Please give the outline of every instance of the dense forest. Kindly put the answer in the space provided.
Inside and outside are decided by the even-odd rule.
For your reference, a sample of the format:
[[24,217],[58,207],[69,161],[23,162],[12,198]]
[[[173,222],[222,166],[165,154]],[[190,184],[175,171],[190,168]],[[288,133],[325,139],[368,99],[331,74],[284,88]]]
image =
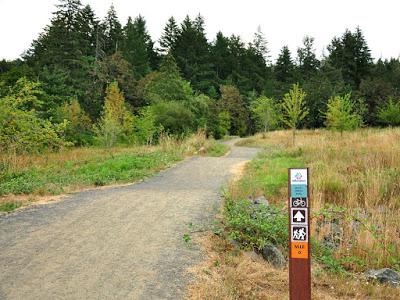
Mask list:
[[99,144],[110,146],[121,143],[155,144],[161,133],[181,136],[201,129],[217,139],[227,134],[243,136],[258,131],[290,126],[288,122],[282,122],[281,109],[290,90],[297,91],[303,96],[306,112],[295,126],[306,128],[320,128],[336,122],[335,111],[339,117],[358,116],[357,126],[393,126],[400,124],[400,62],[398,58],[373,60],[361,29],[349,30],[333,38],[324,55],[320,60],[315,53],[312,37],[306,35],[296,53],[291,53],[287,46],[283,46],[276,61],[270,61],[267,40],[259,27],[255,33],[253,41],[246,45],[238,35],[226,36],[220,31],[212,41],[206,39],[205,19],[200,14],[193,19],[188,16],[179,24],[172,16],[168,21],[157,44],[147,32],[145,17],[128,18],[126,25],[120,23],[113,5],[103,20],[99,20],[90,6],[83,6],[79,0],[61,0],[49,24],[20,58],[13,61],[0,60],[0,149],[20,152],[56,149],[66,145],[84,145]]

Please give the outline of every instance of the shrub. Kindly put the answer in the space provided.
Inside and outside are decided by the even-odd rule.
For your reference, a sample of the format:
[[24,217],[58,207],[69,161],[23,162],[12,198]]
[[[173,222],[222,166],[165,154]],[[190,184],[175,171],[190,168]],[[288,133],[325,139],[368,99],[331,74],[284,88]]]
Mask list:
[[62,136],[69,122],[65,121],[58,124],[54,124],[47,120],[39,118],[35,109],[40,106],[40,102],[37,97],[42,94],[38,84],[30,82],[22,78],[17,83],[10,94],[0,100],[0,148],[4,151],[12,151],[18,153],[25,153],[40,152],[46,150],[55,150],[68,144],[64,140]]
[[193,131],[193,125],[194,116],[192,112],[188,109],[180,102],[171,101],[169,102],[161,102],[156,104],[152,106],[152,111],[155,117],[156,124],[162,127],[167,133],[180,135],[189,133]]
[[378,113],[378,118],[380,122],[386,125],[393,126],[399,126],[400,124],[400,101],[395,101],[393,98],[389,98],[389,99],[385,105],[379,108]]
[[328,109],[326,115],[326,120],[325,125],[330,129],[340,131],[341,135],[345,130],[353,130],[361,126],[362,122],[360,115],[356,111],[355,113],[354,104],[350,98],[350,94],[346,94],[344,97],[338,96],[333,97],[329,100],[327,105]]
[[134,116],[129,112],[125,106],[125,100],[123,95],[120,91],[117,82],[112,82],[107,88],[103,112],[99,123],[95,128],[95,129],[99,143],[107,147],[112,147],[118,142],[133,142],[134,124]]
[[80,146],[85,145],[91,144],[93,142],[92,133],[92,125],[91,120],[89,117],[81,107],[77,99],[73,99],[71,102],[67,103],[57,109],[56,115],[59,120],[67,120],[68,122],[65,132],[65,136],[66,140]]

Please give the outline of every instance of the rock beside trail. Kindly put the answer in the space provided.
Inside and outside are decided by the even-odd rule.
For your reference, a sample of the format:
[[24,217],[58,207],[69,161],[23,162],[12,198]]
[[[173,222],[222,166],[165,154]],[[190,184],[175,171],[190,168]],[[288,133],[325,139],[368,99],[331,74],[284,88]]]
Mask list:
[[269,206],[269,202],[265,196],[261,195],[262,196],[259,196],[253,200],[253,204],[258,205],[260,204],[264,204],[265,206]]
[[276,268],[281,268],[285,266],[286,262],[286,261],[281,251],[273,245],[271,244],[267,244],[262,250],[261,255],[262,253],[263,258],[271,264]]
[[400,274],[391,269],[387,268],[377,270],[373,269],[369,270],[365,273],[366,278],[369,280],[376,280],[380,282],[381,283],[386,283],[396,287],[400,287]]

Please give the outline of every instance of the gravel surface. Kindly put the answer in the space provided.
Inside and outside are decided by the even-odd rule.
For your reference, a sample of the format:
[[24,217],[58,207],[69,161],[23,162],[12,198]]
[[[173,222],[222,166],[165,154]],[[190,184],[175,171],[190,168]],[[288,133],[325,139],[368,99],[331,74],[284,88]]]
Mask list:
[[[201,252],[195,244],[188,246],[183,240],[183,234],[190,232],[189,225],[202,226],[210,223],[221,203],[219,197],[220,187],[231,177],[231,170],[240,163],[250,159],[257,153],[256,149],[241,147],[233,147],[227,156],[219,158],[205,157],[197,157],[189,159],[143,182],[126,186],[87,191],[73,194],[58,202],[29,207],[10,214],[0,216],[0,299],[181,299],[188,284],[192,277],[186,270],[201,260]],[[229,141],[231,146],[235,141]]]

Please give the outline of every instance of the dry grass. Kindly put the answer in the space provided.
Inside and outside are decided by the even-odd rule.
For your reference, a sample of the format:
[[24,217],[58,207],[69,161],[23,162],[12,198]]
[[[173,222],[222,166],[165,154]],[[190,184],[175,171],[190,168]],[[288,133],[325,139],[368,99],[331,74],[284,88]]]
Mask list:
[[[321,240],[324,235],[324,226],[330,226],[330,221],[339,221],[343,231],[340,237],[340,247],[336,253],[337,257],[347,257],[352,256],[360,258],[371,267],[387,267],[400,266],[400,229],[399,223],[400,207],[400,128],[392,129],[364,129],[353,132],[346,132],[342,135],[324,130],[305,130],[298,133],[295,147],[291,146],[291,133],[287,131],[272,132],[264,136],[257,135],[248,139],[242,144],[262,146],[278,145],[283,146],[289,151],[299,153],[299,157],[311,169],[312,199],[312,212],[323,211],[330,214],[326,207],[329,203],[342,207],[344,211],[332,213],[331,220],[326,220],[326,215],[313,218],[313,235]],[[359,265],[349,262],[347,268],[357,271],[362,270]],[[317,234],[316,228],[321,229]]]
[[[187,291],[186,300],[210,300],[271,299],[281,300],[288,299],[288,269],[275,269],[259,256],[252,252],[244,252],[235,248],[225,239],[210,233],[199,239],[207,259],[189,271],[194,274],[196,279]],[[399,289],[369,283],[354,277],[339,277],[325,272],[317,265],[313,263],[312,272],[312,299],[320,300],[339,299],[372,299],[399,299]]]

